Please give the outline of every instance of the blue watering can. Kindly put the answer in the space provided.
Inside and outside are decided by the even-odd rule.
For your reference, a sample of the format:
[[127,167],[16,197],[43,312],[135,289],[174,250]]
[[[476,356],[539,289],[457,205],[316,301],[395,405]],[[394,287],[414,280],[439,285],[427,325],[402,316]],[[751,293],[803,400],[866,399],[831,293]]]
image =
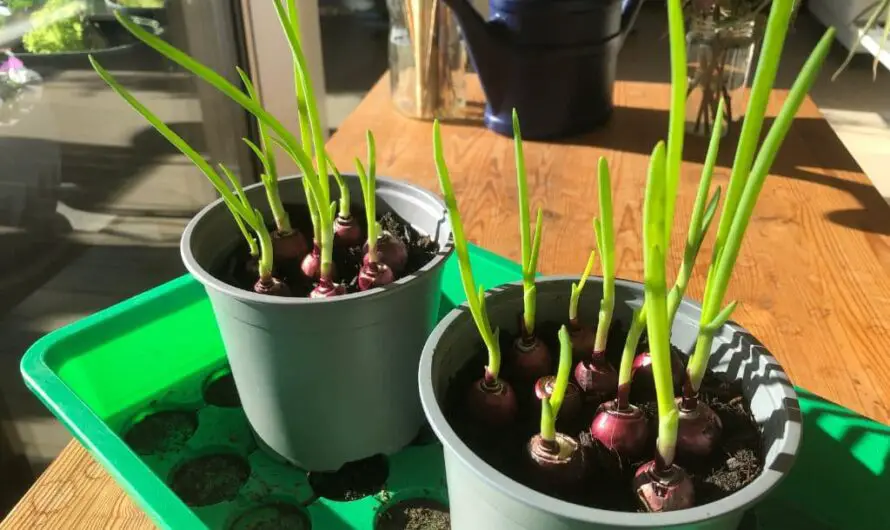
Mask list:
[[479,75],[486,98],[485,125],[501,135],[512,136],[512,109],[516,108],[521,120],[523,136],[529,139],[554,139],[587,132],[606,122],[612,113],[612,97],[618,54],[644,0],[489,0],[491,20],[485,21],[467,0],[443,0],[455,14],[469,47],[471,59]]

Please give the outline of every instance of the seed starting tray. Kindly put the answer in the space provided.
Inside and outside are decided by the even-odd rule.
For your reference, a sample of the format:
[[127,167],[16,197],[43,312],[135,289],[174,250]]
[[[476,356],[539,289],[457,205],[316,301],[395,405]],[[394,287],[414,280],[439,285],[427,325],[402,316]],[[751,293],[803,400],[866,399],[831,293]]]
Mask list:
[[[304,471],[276,460],[259,450],[233,389],[220,336],[203,287],[187,275],[44,336],[24,355],[21,369],[29,387],[91,453],[159,527],[172,529],[307,528],[314,530],[373,530],[384,509],[405,500],[421,498],[447,505],[442,449],[434,440],[416,443],[387,458],[388,476],[377,492],[351,501],[318,496]],[[744,530],[801,529],[890,529],[890,514],[880,508],[890,487],[890,428],[798,388],[805,425],[801,450],[790,475],[768,499],[749,512],[741,526]],[[476,280],[489,287],[521,279],[518,265],[475,246],[471,253]],[[465,300],[454,258],[444,269],[441,315]],[[188,505],[174,490],[190,500]]]

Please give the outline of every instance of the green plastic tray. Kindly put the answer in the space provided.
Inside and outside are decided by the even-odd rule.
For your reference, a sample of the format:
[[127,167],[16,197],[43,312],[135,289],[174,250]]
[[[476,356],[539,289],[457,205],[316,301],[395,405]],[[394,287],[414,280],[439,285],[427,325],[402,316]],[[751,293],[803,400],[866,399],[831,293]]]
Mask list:
[[[389,477],[383,492],[352,502],[315,499],[304,473],[273,461],[257,450],[241,409],[210,406],[201,399],[205,383],[228,368],[210,305],[201,286],[187,275],[54,332],[39,340],[24,356],[21,370],[29,387],[162,529],[228,528],[247,512],[261,515],[263,506],[285,503],[299,506],[311,520],[313,530],[371,530],[381,508],[407,498],[423,497],[446,502],[441,448],[437,444],[415,445],[389,458]],[[744,529],[890,529],[890,516],[881,507],[890,486],[887,466],[890,461],[890,429],[798,388],[804,420],[803,447],[792,473],[769,499],[743,522]],[[179,463],[212,451],[234,452],[246,458],[251,468],[250,476],[234,500],[192,509],[185,505],[166,484]],[[199,422],[194,436],[174,450],[141,457],[121,439],[128,428],[147,413],[170,408],[196,410]],[[517,264],[475,247],[471,254],[477,281],[490,288],[521,278]],[[455,261],[446,266],[443,293],[442,315],[464,300]]]

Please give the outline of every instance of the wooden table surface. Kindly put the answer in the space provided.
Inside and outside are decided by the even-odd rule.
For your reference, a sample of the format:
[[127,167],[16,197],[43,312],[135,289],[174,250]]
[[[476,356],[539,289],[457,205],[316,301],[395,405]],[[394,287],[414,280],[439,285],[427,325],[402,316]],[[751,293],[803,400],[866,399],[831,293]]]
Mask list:
[[[728,297],[741,303],[733,318],[752,331],[773,352],[796,383],[878,421],[890,422],[890,357],[883,352],[890,337],[890,210],[847,152],[810,99],[806,100],[766,183],[742,249]],[[590,220],[596,212],[595,169],[598,156],[607,157],[613,173],[619,277],[639,280],[642,276],[640,216],[648,152],[666,132],[669,87],[663,83],[619,82],[615,91],[616,111],[609,125],[594,133],[559,144],[525,143],[532,208],[543,206],[545,215],[540,267],[542,273],[580,273],[594,241]],[[470,240],[514,260],[519,259],[518,215],[512,141],[470,123],[444,126],[444,146]],[[76,441],[71,443],[24,497],[0,528],[152,528],[148,519]],[[388,100],[388,82],[384,77],[329,142],[330,153],[341,169],[348,169],[354,156],[365,156],[365,129],[372,128],[377,139],[379,174],[410,180],[429,189],[438,189],[432,158],[432,124],[399,117]],[[679,264],[685,229],[704,155],[705,141],[687,139],[672,251],[672,261]],[[730,135],[725,141],[714,183],[725,187],[736,140]],[[699,298],[702,289],[702,261],[689,288],[689,296]],[[786,94],[779,89],[771,97],[770,116],[775,115]],[[710,256],[710,240],[701,255]]]

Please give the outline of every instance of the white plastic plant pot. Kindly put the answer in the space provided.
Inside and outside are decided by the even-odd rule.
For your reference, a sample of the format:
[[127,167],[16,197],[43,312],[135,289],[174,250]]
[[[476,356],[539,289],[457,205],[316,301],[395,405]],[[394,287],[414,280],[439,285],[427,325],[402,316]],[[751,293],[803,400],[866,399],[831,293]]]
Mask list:
[[[421,399],[429,422],[443,446],[453,530],[538,530],[671,529],[720,530],[737,528],[746,510],[757,504],[788,474],[798,450],[802,424],[795,391],[779,364],[756,339],[743,329],[730,322],[715,337],[709,370],[732,380],[741,380],[743,392],[762,434],[764,469],[750,484],[718,501],[689,509],[656,514],[609,511],[573,504],[541,493],[509,478],[481,459],[458,436],[450,424],[443,409],[449,387],[455,375],[480,350],[481,341],[466,305],[447,314],[427,340],[421,360],[419,376]],[[492,328],[500,328],[502,333],[516,333],[523,294],[521,283],[514,283],[488,292],[486,304]],[[539,322],[566,320],[571,283],[579,281],[577,277],[540,278],[537,282],[537,317]],[[673,327],[672,343],[684,351],[691,351],[697,334],[700,306],[684,299]],[[617,281],[615,319],[629,322],[633,305],[643,303],[643,287],[640,283]],[[585,300],[599,300],[602,294],[601,278],[590,278],[584,293]],[[581,303],[580,316],[582,322],[595,322],[595,307]]]
[[[416,375],[423,344],[438,319],[442,270],[451,250],[451,229],[442,201],[430,192],[407,183],[381,178],[377,180],[377,213],[393,212],[440,244],[439,253],[417,271],[384,287],[333,298],[317,299],[263,295],[232,286],[211,274],[243,238],[222,201],[213,202],[192,220],[182,236],[181,251],[186,268],[207,289],[241,401],[260,445],[298,466],[309,471],[335,471],[348,462],[380,454],[391,454],[405,447],[418,433],[424,419],[417,392]],[[281,178],[280,192],[284,205],[306,205],[300,177]],[[245,189],[249,201],[271,219],[263,186],[255,185]],[[357,176],[344,174],[354,198],[362,196]]]

